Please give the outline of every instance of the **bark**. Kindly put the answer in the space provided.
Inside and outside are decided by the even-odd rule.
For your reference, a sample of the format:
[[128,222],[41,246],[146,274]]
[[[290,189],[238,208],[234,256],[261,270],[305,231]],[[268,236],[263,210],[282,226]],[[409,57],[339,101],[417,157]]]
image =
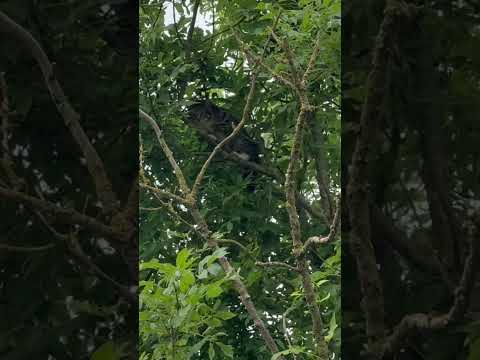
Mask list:
[[309,112],[309,105],[308,100],[305,96],[302,100],[302,107],[298,116],[295,129],[294,141],[291,152],[289,165],[285,179],[285,189],[287,204],[287,210],[289,217],[293,247],[293,252],[296,257],[297,267],[300,273],[304,290],[304,295],[311,315],[313,332],[317,347],[316,351],[320,359],[325,360],[329,359],[329,350],[323,336],[323,324],[319,308],[317,304],[313,284],[308,269],[306,256],[303,250],[304,245],[301,238],[301,226],[297,209],[296,180],[299,159],[306,119]]
[[371,162],[377,145],[381,107],[386,91],[385,86],[387,82],[386,76],[390,57],[392,53],[390,46],[396,42],[396,32],[405,27],[405,20],[413,15],[411,7],[400,1],[389,0],[386,5],[382,22],[377,37],[373,53],[372,68],[367,79],[366,90],[366,95],[362,110],[358,137],[352,159],[350,177],[347,187],[347,197],[351,231],[351,250],[356,260],[357,268],[364,304],[368,344],[372,354],[376,353],[375,357],[379,359],[382,355],[373,350],[384,341],[385,334],[383,290],[372,241],[372,223],[370,215],[370,203],[371,199],[369,179],[371,179]]
[[[258,312],[244,283],[237,275],[233,279],[234,288],[239,295],[241,302],[247,311],[253,321],[256,328],[259,332],[267,347],[271,351],[272,355],[279,352],[278,347],[270,332],[263,321],[260,317]],[[217,248],[217,243],[212,237],[207,223],[196,207],[191,208],[192,216],[199,227],[199,231],[203,238],[206,239],[208,246],[213,249]],[[226,257],[221,257],[218,261],[227,275],[237,273]],[[283,357],[278,358],[283,360]]]
[[111,183],[107,175],[103,162],[84,131],[80,123],[80,116],[74,109],[65,95],[62,88],[56,78],[53,66],[42,47],[34,37],[26,30],[0,11],[0,29],[16,38],[22,46],[28,50],[38,64],[44,77],[45,83],[50,93],[51,97],[64,121],[64,122],[83,154],[85,158],[88,170],[94,182],[98,199],[101,201],[106,213],[110,213],[118,211],[120,205]]

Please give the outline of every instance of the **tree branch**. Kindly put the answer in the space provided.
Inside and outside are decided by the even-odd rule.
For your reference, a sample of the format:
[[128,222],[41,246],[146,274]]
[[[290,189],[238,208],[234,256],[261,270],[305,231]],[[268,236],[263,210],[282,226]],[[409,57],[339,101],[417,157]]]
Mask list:
[[0,243],[0,250],[4,250],[8,251],[25,253],[46,251],[55,247],[55,243],[50,243],[45,245],[37,246],[17,246]]
[[47,87],[54,102],[67,127],[81,150],[85,158],[88,170],[94,181],[97,195],[107,213],[118,210],[119,204],[111,183],[108,177],[103,163],[101,159],[85,133],[79,121],[80,117],[69,102],[56,78],[53,67],[41,45],[38,42],[28,31],[8,17],[7,15],[0,11],[0,29],[16,38],[31,54],[40,67]]
[[385,91],[387,65],[390,57],[389,45],[395,43],[394,35],[404,24],[400,21],[411,16],[403,4],[395,0],[388,0],[384,12],[384,17],[377,36],[373,54],[372,69],[369,74],[366,86],[366,94],[360,120],[360,129],[352,160],[350,177],[347,187],[347,192],[349,207],[349,213],[351,228],[351,248],[357,263],[358,274],[365,305],[366,329],[369,347],[382,341],[385,335],[383,290],[371,238],[371,223],[369,207],[369,183],[370,175],[369,164],[376,145],[376,141],[379,130],[379,118],[378,111],[382,103]]
[[128,286],[121,284],[103,271],[99,266],[95,264],[91,258],[85,253],[80,243],[76,237],[76,234],[69,234],[67,242],[68,247],[72,253],[74,255],[95,274],[104,280],[112,284],[120,293],[120,294],[130,302],[134,304],[138,302],[137,294],[131,291]]
[[165,140],[163,136],[162,131],[156,121],[149,115],[143,111],[144,110],[139,109],[139,113],[141,118],[147,121],[154,131],[156,135],[158,141],[167,159],[171,165],[174,170],[174,173],[180,186],[181,191],[183,192],[185,196],[191,192],[182,171],[174,157],[173,154]]
[[188,202],[183,198],[167,191],[162,190],[156,187],[151,186],[144,183],[140,183],[140,187],[151,191],[160,199],[164,199],[173,200],[177,202],[186,206],[190,206],[190,203]]
[[328,235],[324,237],[316,236],[311,237],[307,240],[303,246],[302,252],[306,252],[310,246],[319,244],[323,244],[331,242],[335,237],[340,220],[340,215],[341,201],[340,196],[337,201],[335,214],[330,226],[330,230]]
[[196,0],[193,7],[192,14],[192,19],[188,30],[186,42],[186,51],[187,51],[186,55],[187,61],[191,58],[190,57],[192,50],[192,44],[193,34],[196,22],[196,20],[200,4],[201,4],[201,0]]
[[283,262],[271,261],[273,262],[261,262],[257,261],[255,264],[259,266],[266,267],[275,267],[284,268],[289,270],[293,272],[299,272],[299,268],[295,267]]
[[[321,316],[320,310],[316,301],[316,297],[312,280],[308,269],[307,260],[303,251],[303,247],[300,221],[297,206],[297,194],[296,194],[298,171],[298,165],[301,155],[301,147],[303,143],[305,125],[308,115],[314,110],[310,104],[307,89],[308,74],[312,65],[310,63],[303,75],[301,84],[295,84],[293,89],[297,92],[300,102],[300,110],[296,121],[294,133],[293,143],[286,175],[284,188],[286,197],[286,206],[289,218],[293,248],[293,253],[296,259],[297,267],[301,276],[304,292],[305,299],[309,308],[310,313],[312,320],[313,333],[316,341],[316,351],[320,359],[324,360],[328,360],[330,352],[323,336],[323,322]],[[313,59],[316,47],[312,56]]]
[[60,207],[50,202],[38,199],[20,192],[0,187],[0,196],[7,199],[26,205],[42,213],[51,215],[54,221],[62,223],[77,224],[84,226],[85,228],[113,239],[121,241],[125,241],[125,233],[116,230],[100,222],[96,219],[80,213],[75,210]]
[[462,276],[459,284],[455,292],[455,297],[452,305],[450,309],[447,313],[440,315],[433,315],[421,313],[406,315],[394,329],[391,335],[387,337],[383,344],[381,344],[381,353],[383,357],[393,354],[402,344],[405,339],[413,332],[417,330],[435,330],[442,329],[449,325],[462,319],[468,306],[468,300],[478,271],[475,270],[478,254],[478,237],[480,234],[477,227],[476,236],[472,236],[469,240],[470,244],[469,254],[464,265]]
[[242,119],[234,129],[230,135],[225,138],[219,143],[215,147],[203,165],[200,171],[197,176],[191,192],[192,198],[196,200],[198,195],[199,188],[207,170],[210,164],[213,159],[223,147],[235,137],[241,130],[246,122],[250,118],[253,102],[253,97],[255,92],[257,75],[257,70],[254,70],[251,80],[249,93],[247,97],[246,104],[243,111]]

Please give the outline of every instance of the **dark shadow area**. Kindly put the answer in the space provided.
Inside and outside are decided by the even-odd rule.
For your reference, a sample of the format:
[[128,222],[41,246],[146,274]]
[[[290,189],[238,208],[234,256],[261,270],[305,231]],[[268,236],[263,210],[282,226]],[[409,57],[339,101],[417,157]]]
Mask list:
[[478,282],[478,250],[480,239],[480,122],[478,118],[480,103],[480,30],[479,25],[480,5],[473,1],[430,1],[424,2],[388,1],[345,1],[343,5],[342,64],[343,83],[342,126],[342,182],[343,202],[342,237],[344,248],[342,263],[342,354],[345,359],[369,358],[374,359],[460,359],[480,359],[480,286]]
[[38,359],[137,359],[138,312],[137,297],[138,275],[138,233],[137,229],[138,201],[138,89],[138,1],[41,1],[15,0],[0,2],[0,326],[0,358],[5,360]]

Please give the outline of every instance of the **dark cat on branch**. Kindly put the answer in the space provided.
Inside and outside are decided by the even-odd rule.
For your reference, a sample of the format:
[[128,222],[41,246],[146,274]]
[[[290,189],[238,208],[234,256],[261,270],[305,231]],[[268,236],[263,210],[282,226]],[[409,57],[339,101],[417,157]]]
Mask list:
[[[201,100],[192,105],[188,109],[188,114],[186,120],[187,124],[196,130],[203,139],[213,146],[215,146],[230,134],[240,121],[239,119],[218,106],[209,100]],[[238,134],[226,144],[224,145],[223,150],[228,153],[234,153],[242,159],[251,162],[260,163],[260,155],[262,151],[262,144],[251,137],[243,127]],[[242,176],[249,177],[253,180],[256,175],[250,170],[246,171],[242,170]],[[250,186],[249,189],[254,189]]]

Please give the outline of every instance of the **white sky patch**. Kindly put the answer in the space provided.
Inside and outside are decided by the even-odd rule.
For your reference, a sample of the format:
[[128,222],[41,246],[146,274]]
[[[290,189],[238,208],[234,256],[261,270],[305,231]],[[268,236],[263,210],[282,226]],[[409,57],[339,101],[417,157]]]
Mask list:
[[[199,12],[197,15],[196,22],[196,27],[198,27],[204,29],[211,29],[211,26],[208,25],[211,23],[211,17],[206,15]],[[167,26],[174,23],[174,18],[173,14],[174,10],[172,1],[165,4],[165,26]],[[180,14],[175,10],[175,17],[177,22],[178,22],[180,18]]]

